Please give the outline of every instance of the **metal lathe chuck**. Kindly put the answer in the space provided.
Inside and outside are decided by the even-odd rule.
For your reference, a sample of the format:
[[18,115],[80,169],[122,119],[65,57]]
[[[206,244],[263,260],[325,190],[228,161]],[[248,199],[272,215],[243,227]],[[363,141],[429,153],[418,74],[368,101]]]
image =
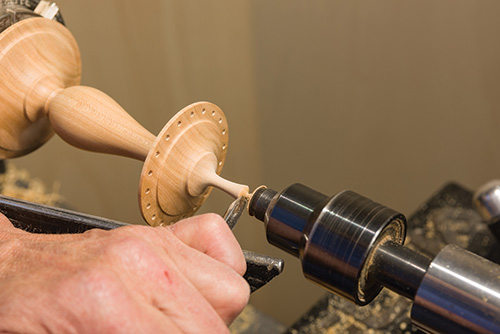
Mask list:
[[384,286],[401,295],[413,300],[411,315],[414,325],[433,333],[500,333],[500,266],[481,257],[453,245],[446,246],[433,260],[403,245],[404,240],[406,219],[399,213],[351,191],[344,191],[330,198],[301,184],[295,184],[280,192],[264,188],[256,191],[249,204],[249,213],[266,224],[267,239],[270,243],[301,259],[304,276],[333,292],[360,305],[368,304]]

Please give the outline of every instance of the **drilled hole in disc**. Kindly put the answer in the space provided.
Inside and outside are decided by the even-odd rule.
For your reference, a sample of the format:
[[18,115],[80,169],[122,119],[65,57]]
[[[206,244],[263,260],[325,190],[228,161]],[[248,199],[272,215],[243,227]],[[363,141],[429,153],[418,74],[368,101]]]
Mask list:
[[207,151],[216,155],[215,165],[218,174],[226,156],[227,134],[227,124],[223,112],[219,110],[217,106],[204,102],[188,106],[171,119],[160,133],[145,163],[141,185],[140,199],[142,204],[143,213],[143,217],[153,226],[166,225],[190,216],[196,211],[209,195],[212,188],[208,187],[203,193],[197,196],[191,196],[186,189],[186,167],[197,161],[197,155]]

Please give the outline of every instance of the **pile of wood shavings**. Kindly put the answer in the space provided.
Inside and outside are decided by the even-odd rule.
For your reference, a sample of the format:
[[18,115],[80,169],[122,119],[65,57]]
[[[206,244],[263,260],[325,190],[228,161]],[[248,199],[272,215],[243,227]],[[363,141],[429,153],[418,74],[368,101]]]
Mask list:
[[256,314],[256,310],[249,304],[243,311],[235,320],[230,327],[231,334],[239,334],[244,333],[249,330],[249,329],[258,319]]
[[269,316],[261,312],[250,304],[245,307],[243,311],[229,327],[231,334],[254,334],[258,333],[275,334],[280,334],[284,332],[286,328],[281,324]]
[[11,163],[7,163],[5,173],[0,174],[0,193],[4,195],[20,199],[47,205],[54,205],[62,201],[62,196],[59,194],[60,184],[56,182],[52,185],[52,189],[47,189],[47,188],[42,181],[36,178],[32,178],[27,170],[17,168]]

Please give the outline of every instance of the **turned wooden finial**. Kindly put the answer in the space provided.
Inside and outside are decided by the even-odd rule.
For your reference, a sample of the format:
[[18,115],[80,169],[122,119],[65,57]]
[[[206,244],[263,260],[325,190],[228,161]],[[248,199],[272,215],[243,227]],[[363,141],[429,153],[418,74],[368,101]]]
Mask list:
[[31,18],[15,24],[0,34],[0,159],[20,156],[35,150],[50,138],[54,131],[67,142],[81,149],[124,156],[145,161],[141,177],[139,194],[141,213],[150,225],[165,225],[193,214],[207,198],[212,186],[218,187],[234,197],[248,194],[248,187],[227,181],[219,176],[226,156],[228,141],[228,130],[226,118],[218,107],[208,102],[195,103],[183,109],[171,119],[157,137],[148,132],[111,98],[97,89],[79,86],[81,71],[80,55],[77,44],[70,32],[62,24],[43,18]]
[[139,195],[143,217],[152,225],[161,225],[187,217],[193,214],[207,198],[213,185],[236,197],[248,194],[248,187],[230,182],[218,176],[222,169],[227,152],[228,138],[228,127],[226,119],[221,109],[212,103],[206,102],[198,102],[186,107],[176,114],[165,126],[157,137],[143,167]]

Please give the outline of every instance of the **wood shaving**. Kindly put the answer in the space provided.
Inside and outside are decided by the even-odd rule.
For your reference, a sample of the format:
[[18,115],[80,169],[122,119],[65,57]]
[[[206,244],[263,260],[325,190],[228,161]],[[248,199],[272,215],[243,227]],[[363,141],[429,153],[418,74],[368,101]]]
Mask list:
[[6,163],[6,172],[0,175],[0,193],[7,196],[48,205],[54,205],[61,202],[63,198],[59,193],[60,187],[60,183],[56,182],[52,185],[51,189],[46,187],[44,183],[40,179],[31,177],[27,170],[18,168],[11,163]]

